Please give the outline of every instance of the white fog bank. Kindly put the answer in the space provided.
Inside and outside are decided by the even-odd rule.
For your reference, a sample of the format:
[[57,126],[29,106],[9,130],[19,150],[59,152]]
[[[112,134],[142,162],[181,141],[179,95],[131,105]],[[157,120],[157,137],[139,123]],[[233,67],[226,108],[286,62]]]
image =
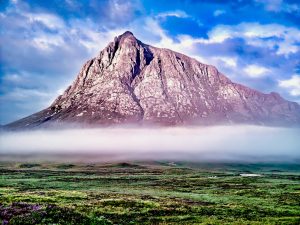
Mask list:
[[181,128],[165,128],[157,129],[135,128],[115,128],[48,130],[41,130],[17,132],[2,132],[0,135],[0,157],[4,155],[14,154],[20,156],[28,154],[65,155],[80,155],[84,158],[92,161],[105,160],[188,160],[194,161],[209,160],[239,160],[243,161],[296,160],[300,160],[300,129],[267,127],[257,126],[216,126],[197,128],[193,127]]

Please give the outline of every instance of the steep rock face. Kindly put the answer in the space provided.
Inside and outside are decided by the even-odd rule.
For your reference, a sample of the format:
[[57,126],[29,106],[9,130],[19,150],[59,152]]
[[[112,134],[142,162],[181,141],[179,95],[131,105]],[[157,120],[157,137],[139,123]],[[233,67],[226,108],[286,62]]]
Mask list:
[[239,84],[234,83],[218,71],[214,66],[202,64],[194,59],[170,50],[157,48],[144,44],[135,38],[132,33],[127,31],[112,42],[96,57],[85,63],[73,84],[67,88],[63,95],[59,96],[50,107],[33,115],[10,124],[6,127],[30,127],[46,125],[52,122],[77,122],[96,125],[127,123],[158,124],[166,125],[193,124],[244,123],[278,125],[291,125],[300,124],[300,106],[296,103],[287,101],[280,97],[277,93],[265,94]]

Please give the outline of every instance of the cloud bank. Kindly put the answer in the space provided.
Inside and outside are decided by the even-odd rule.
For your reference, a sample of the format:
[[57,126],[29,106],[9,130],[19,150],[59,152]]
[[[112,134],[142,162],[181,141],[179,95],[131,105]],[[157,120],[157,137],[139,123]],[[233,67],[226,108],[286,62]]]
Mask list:
[[90,129],[40,130],[21,132],[2,132],[0,138],[0,155],[4,156],[6,155],[29,156],[33,157],[38,156],[45,160],[50,160],[49,156],[60,155],[60,159],[68,161],[77,160],[100,161],[131,160],[174,160],[179,161],[183,160],[196,161],[290,161],[300,160],[300,141],[299,139],[300,129],[279,128],[254,126],[216,126],[212,127],[163,128],[159,129],[116,128]]

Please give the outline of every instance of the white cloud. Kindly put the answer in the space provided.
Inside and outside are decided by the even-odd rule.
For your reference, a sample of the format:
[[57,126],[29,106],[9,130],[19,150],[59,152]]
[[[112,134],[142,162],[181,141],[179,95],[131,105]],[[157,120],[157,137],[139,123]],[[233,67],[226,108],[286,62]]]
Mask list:
[[65,42],[61,36],[56,35],[44,34],[42,33],[33,38],[31,42],[32,46],[41,50],[42,51],[49,51],[53,50],[53,47],[63,47],[65,44]]
[[293,12],[298,13],[300,12],[300,8],[299,5],[295,4],[286,4],[285,9],[286,12],[293,13]]
[[266,10],[268,11],[277,13],[282,12],[292,13],[299,12],[300,10],[299,6],[296,4],[291,4],[287,3],[282,0],[256,0],[256,2],[263,5],[265,9]]
[[65,27],[64,21],[59,17],[53,14],[43,13],[24,13],[23,16],[27,17],[30,23],[34,23],[39,22],[51,29],[60,29]]
[[287,42],[284,42],[280,44],[279,43],[279,48],[277,52],[278,55],[283,55],[288,56],[290,54],[297,53],[299,50],[299,45],[297,44],[291,44],[290,41],[285,41]]
[[[133,11],[140,8],[138,1],[129,1],[115,0],[111,0],[109,1],[108,2],[108,9],[107,9],[109,13],[106,15],[112,20],[119,20],[120,22],[123,20],[128,20],[132,15],[133,17]],[[101,6],[101,1],[99,3]]]
[[189,17],[187,13],[183,11],[179,10],[175,10],[177,11],[169,11],[161,13],[159,13],[156,17],[160,18],[173,17],[181,18],[185,18]]
[[217,17],[226,13],[226,11],[224,10],[218,10],[214,11],[213,15],[216,17]]
[[232,25],[218,25],[208,32],[209,39],[198,39],[197,42],[206,44],[217,43],[221,43],[228,39],[233,38],[243,38],[246,42],[246,43],[254,46],[265,47],[275,50],[278,55],[283,55],[287,56],[291,54],[295,53],[299,51],[300,30],[296,28],[292,27],[287,27],[282,25],[276,24],[267,24],[263,25],[258,23],[241,23],[241,24],[230,26]]
[[293,96],[300,96],[300,75],[296,74],[289,79],[285,80],[280,80],[279,82],[279,86],[283,88],[288,89],[288,92]]
[[247,74],[249,77],[254,78],[259,78],[267,75],[270,71],[271,70],[265,67],[261,66],[260,66],[253,64],[252,65],[248,65],[244,70]]
[[213,59],[222,61],[219,63],[223,63],[225,66],[234,68],[237,67],[237,59],[238,61],[237,57],[231,57],[219,56],[215,56],[217,57],[213,57]]
[[257,2],[264,5],[265,9],[268,11],[278,12],[281,11],[283,0],[256,0],[256,2]]

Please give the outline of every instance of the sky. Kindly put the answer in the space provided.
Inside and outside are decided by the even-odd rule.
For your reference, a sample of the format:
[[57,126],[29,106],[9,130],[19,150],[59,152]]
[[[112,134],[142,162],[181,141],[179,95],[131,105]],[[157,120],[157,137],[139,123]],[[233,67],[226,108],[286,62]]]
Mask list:
[[0,0],[0,124],[5,124],[29,115],[49,106],[58,95],[62,93],[77,75],[85,61],[96,56],[114,37],[128,30],[132,31],[137,38],[145,43],[174,50],[195,58],[204,63],[216,66],[218,70],[234,81],[267,93],[276,91],[286,99],[300,103],[300,0],[239,0],[235,1],[219,0],[176,0],[168,1],[134,0],[130,1],[114,0],[54,0],[50,1],[20,0]]

